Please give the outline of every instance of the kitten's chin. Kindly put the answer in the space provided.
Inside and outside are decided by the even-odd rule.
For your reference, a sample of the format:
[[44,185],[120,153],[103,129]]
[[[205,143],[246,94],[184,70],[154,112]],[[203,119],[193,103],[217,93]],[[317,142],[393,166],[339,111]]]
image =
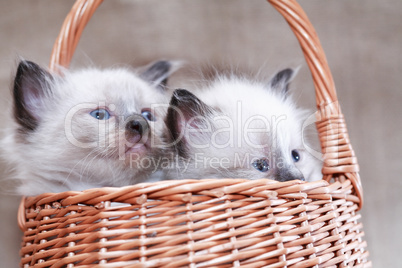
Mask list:
[[136,154],[140,156],[146,154],[146,153],[149,149],[147,145],[148,144],[135,144],[135,145],[130,147],[126,146],[126,149],[125,154],[128,155]]
[[138,157],[140,157],[146,154],[150,149],[149,139],[144,139],[146,138],[141,135],[134,135],[136,136],[132,136],[128,141],[130,143],[125,145],[125,152],[126,156],[134,155],[138,155]]

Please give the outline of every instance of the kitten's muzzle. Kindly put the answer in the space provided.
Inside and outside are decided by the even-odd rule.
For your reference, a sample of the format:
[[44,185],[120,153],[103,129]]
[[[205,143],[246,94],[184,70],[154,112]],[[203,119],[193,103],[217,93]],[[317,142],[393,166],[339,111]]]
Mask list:
[[137,120],[131,120],[133,121],[129,121],[126,125],[126,131],[130,132],[134,134],[138,134],[142,136],[143,132],[143,127],[141,122]]
[[294,180],[298,180],[305,181],[305,179],[302,173],[297,169],[293,167],[285,166],[287,167],[283,167],[276,170],[275,175],[275,180],[282,182]]
[[128,147],[135,146],[135,144],[145,144],[147,141],[149,137],[150,133],[150,129],[147,121],[142,117],[138,116],[137,118],[137,116],[133,119],[131,119],[126,123],[125,128],[126,140],[128,143]]

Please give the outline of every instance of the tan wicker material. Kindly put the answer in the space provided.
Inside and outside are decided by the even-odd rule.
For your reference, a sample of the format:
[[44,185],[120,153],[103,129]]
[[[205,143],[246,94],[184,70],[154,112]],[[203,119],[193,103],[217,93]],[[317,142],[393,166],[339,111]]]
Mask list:
[[[23,197],[18,216],[19,224],[24,233],[21,251],[21,267],[221,267],[371,267],[358,211],[363,204],[361,183],[358,174],[357,162],[349,141],[345,124],[337,100],[334,84],[325,56],[313,27],[299,5],[294,0],[268,0],[285,17],[300,43],[311,71],[316,89],[318,112],[317,126],[325,159],[323,171],[324,180],[310,183],[298,181],[278,182],[266,179],[255,180],[233,179],[176,180],[140,184],[118,188],[103,188],[77,192],[49,193],[34,197]],[[56,72],[58,65],[68,67],[82,31],[92,14],[102,1],[78,0],[67,17],[53,50],[50,67]]]
[[70,12],[67,16],[62,26],[60,33],[55,42],[51,56],[50,65],[50,70],[57,71],[57,66],[68,67],[74,53],[83,30],[97,8],[104,0],[85,0],[83,1],[76,1],[72,8]]

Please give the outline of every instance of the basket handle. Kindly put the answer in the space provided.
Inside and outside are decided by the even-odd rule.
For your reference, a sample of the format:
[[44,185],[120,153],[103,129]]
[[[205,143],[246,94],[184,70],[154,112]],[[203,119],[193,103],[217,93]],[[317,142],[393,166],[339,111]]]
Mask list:
[[341,181],[345,179],[350,180],[354,188],[354,193],[360,201],[359,208],[363,206],[363,192],[359,173],[359,167],[349,139],[344,117],[341,111],[337,97],[334,82],[323,50],[315,30],[307,16],[298,3],[294,0],[268,0],[286,20],[299,42],[312,75],[316,92],[317,116],[316,126],[319,134],[322,152],[324,156],[324,163],[322,171],[324,180],[329,181],[333,179]]
[[[361,208],[363,204],[363,194],[360,177],[358,173],[359,169],[355,155],[350,143],[343,115],[341,112],[337,97],[334,83],[325,55],[313,26],[300,6],[295,0],[268,0],[283,16],[296,36],[299,42],[312,75],[315,87],[317,108],[317,120],[316,124],[319,134],[322,152],[324,156],[324,165],[322,171],[324,180],[329,181],[333,179],[342,181],[346,179],[350,180],[353,185],[353,190],[352,194],[356,195],[360,201],[358,206]],[[55,42],[52,53],[50,63],[50,70],[57,72],[57,66],[68,67],[83,30],[98,6],[102,3],[103,0],[77,0],[72,9],[65,20],[60,33]]]
[[65,19],[59,34],[54,44],[51,56],[49,67],[51,71],[56,72],[58,71],[58,67],[63,67],[68,68],[82,33],[85,27],[95,11],[98,7],[104,0],[77,0],[73,6],[71,10]]

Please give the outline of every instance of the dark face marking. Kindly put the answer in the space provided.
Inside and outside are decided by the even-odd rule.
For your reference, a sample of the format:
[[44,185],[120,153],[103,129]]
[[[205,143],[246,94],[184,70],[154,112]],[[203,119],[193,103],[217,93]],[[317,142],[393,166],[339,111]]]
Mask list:
[[280,168],[277,169],[275,173],[275,180],[282,182],[287,181],[296,180],[300,180],[304,181],[305,179],[303,175],[295,166],[291,166],[285,165],[284,167]]

